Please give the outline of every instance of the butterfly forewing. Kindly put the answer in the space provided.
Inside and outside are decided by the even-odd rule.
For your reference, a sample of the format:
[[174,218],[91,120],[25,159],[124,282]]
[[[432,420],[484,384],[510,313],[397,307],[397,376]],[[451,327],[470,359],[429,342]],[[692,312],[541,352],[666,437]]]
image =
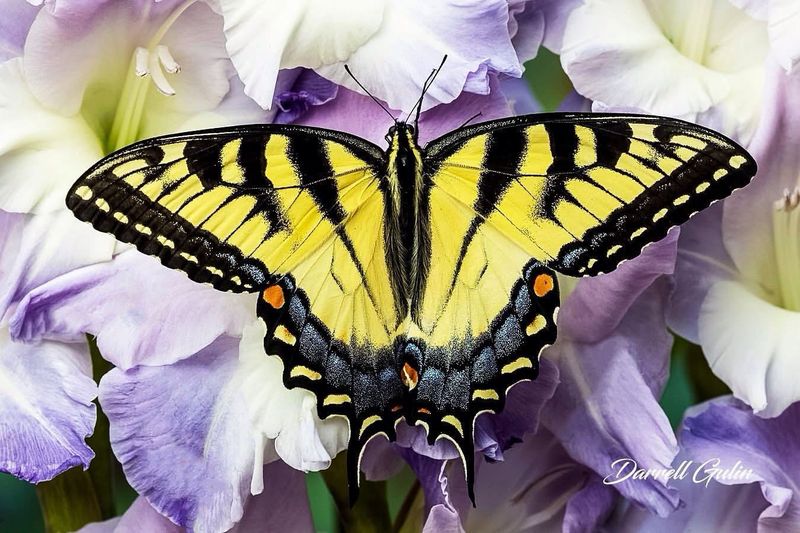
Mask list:
[[[432,142],[426,149],[432,182],[473,207],[475,224],[492,226],[523,251],[562,273],[573,276],[593,275],[613,270],[622,261],[638,255],[646,244],[661,239],[671,227],[680,224],[697,212],[748,183],[755,172],[755,163],[747,152],[727,138],[700,126],[672,119],[634,115],[558,114],[525,116],[486,123],[456,131]],[[474,196],[458,195],[467,185],[456,181],[472,183]]]

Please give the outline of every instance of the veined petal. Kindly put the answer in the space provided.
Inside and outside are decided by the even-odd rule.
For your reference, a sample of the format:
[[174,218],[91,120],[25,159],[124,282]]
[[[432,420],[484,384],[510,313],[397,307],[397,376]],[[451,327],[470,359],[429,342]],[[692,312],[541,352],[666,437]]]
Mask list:
[[0,425],[3,429],[3,438],[0,444],[0,470],[34,483],[48,480],[68,469],[79,465],[87,468],[95,454],[83,439],[92,434],[96,418],[94,399],[98,390],[92,378],[88,352],[85,344],[66,344],[51,342],[24,344],[12,341],[5,327],[0,332]]
[[[800,403],[793,405],[777,418],[765,419],[754,415],[749,407],[730,397],[723,397],[690,409],[684,421],[680,438],[682,445],[690,457],[699,463],[708,462],[708,468],[720,468],[728,473],[715,478],[717,482],[727,485],[748,484],[758,482],[767,505],[761,500],[761,513],[758,519],[758,531],[794,531],[800,527],[800,515],[798,465],[800,458],[796,444],[799,438]],[[732,475],[738,464],[739,472],[749,468],[749,475]]]
[[731,389],[736,397],[746,402],[761,416],[772,417],[777,416],[793,403],[800,400],[800,390],[796,385],[795,377],[800,370],[800,360],[797,356],[797,348],[800,344],[800,313],[780,308],[765,300],[763,295],[755,294],[743,284],[732,281],[718,281],[711,286],[701,308],[699,318],[699,338],[711,368]]
[[[347,63],[363,85],[392,109],[409,112],[422,92],[422,85],[433,68],[437,68],[444,55],[448,57],[443,69],[427,92],[422,108],[428,109],[438,104],[451,102],[464,90],[481,94],[489,93],[490,72],[520,77],[522,68],[508,33],[508,5],[506,0],[443,0],[436,2],[420,0],[387,3],[383,23],[379,31],[347,58]],[[315,68],[324,77],[353,90],[360,90],[357,84],[344,72],[344,61]]]
[[386,1],[380,0],[349,0],[332,3],[324,0],[305,0],[277,5],[254,0],[218,0],[224,18],[228,52],[239,75],[245,84],[247,94],[263,107],[268,109],[272,106],[275,86],[279,69],[303,66],[311,68],[345,60],[377,32],[382,24]]
[[0,131],[0,153],[3,163],[0,173],[0,209],[16,212],[48,212],[62,209],[68,187],[92,164],[101,156],[102,150],[94,133],[80,117],[67,117],[44,108],[31,94],[22,71],[22,59],[16,58],[0,65],[0,124],[4,124]]
[[177,524],[201,533],[223,531],[232,528],[242,517],[246,500],[255,472],[261,477],[262,464],[253,462],[257,454],[257,442],[240,389],[232,379],[236,370],[239,339],[221,337],[192,357],[164,367],[138,367],[125,371],[113,368],[100,382],[100,402],[109,418],[111,443],[115,454],[122,464],[128,481],[159,512]]
[[167,365],[186,358],[207,347],[222,335],[238,336],[246,323],[252,319],[255,306],[252,296],[224,293],[190,280],[181,272],[165,268],[155,259],[131,250],[119,255],[113,260],[73,271],[31,291],[18,307],[11,323],[14,335],[25,340],[48,338],[77,340],[85,333],[96,334],[98,346],[104,357],[123,370],[139,365]]
[[[663,314],[669,287],[668,280],[661,278],[641,295],[612,333],[596,343],[577,342],[562,334],[554,346],[544,351],[544,356],[555,361],[559,367],[561,383],[543,413],[543,423],[561,442],[571,456],[604,477],[611,473],[611,462],[626,457],[634,459],[643,468],[667,468],[678,451],[671,427],[657,400],[667,376],[672,338],[667,332]],[[678,503],[678,495],[663,482],[652,478],[647,480],[628,480],[614,485],[624,496],[663,516],[675,509]]]
[[[249,417],[255,430],[265,440],[274,440],[274,453],[293,468],[305,471],[326,469],[335,455],[347,447],[349,433],[346,421],[337,416],[321,421],[317,414],[315,395],[309,391],[300,388],[288,389],[283,385],[283,365],[279,357],[265,354],[264,341],[266,326],[260,319],[246,326],[242,334],[237,373],[237,388],[243,395]],[[276,456],[268,453],[267,460]]]

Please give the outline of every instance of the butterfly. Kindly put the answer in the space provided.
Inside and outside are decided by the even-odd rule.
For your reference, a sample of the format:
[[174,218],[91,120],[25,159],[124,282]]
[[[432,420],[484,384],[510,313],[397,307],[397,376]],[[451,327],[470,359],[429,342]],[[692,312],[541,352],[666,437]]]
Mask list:
[[638,115],[561,113],[520,116],[464,126],[420,147],[416,122],[395,121],[386,135],[386,149],[348,133],[296,125],[259,124],[161,136],[132,144],[100,160],[73,185],[65,202],[77,217],[202,282],[224,291],[257,293],[256,314],[266,324],[265,355],[282,359],[284,385],[306,389],[315,394],[319,417],[343,416],[349,423],[348,473],[352,499],[357,495],[361,457],[366,444],[378,434],[394,440],[399,422],[422,426],[430,443],[450,439],[462,457],[471,498],[474,473],[474,424],[480,413],[499,413],[513,384],[536,378],[541,351],[556,340],[559,293],[556,272],[569,276],[590,276],[611,271],[699,211],[748,183],[757,168],[751,156],[733,141],[707,128],[675,119]]

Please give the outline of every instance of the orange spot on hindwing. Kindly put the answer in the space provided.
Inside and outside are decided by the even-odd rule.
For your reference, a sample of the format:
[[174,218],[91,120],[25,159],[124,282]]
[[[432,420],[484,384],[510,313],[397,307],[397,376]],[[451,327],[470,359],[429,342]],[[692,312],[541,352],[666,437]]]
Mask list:
[[280,285],[272,285],[263,290],[263,299],[274,308],[278,309],[283,307],[285,303],[285,299],[283,290]]
[[418,382],[418,373],[416,369],[407,362],[405,362],[401,370],[400,375],[403,384],[407,387],[409,391],[414,389]]
[[541,273],[536,276],[533,282],[533,291],[537,297],[542,297],[549,293],[554,287],[554,281],[552,275],[545,273]]

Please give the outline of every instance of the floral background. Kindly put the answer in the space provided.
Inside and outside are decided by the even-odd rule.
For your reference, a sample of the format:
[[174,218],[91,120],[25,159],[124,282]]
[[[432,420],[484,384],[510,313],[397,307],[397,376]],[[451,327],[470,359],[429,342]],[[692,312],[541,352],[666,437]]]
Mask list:
[[[364,0],[269,2],[255,0],[0,0],[0,472],[0,531],[153,531],[373,531],[678,531],[800,531],[800,180],[800,2],[793,0]],[[342,459],[348,436],[342,421],[318,419],[312,394],[282,387],[280,361],[264,354],[252,295],[228,295],[200,285],[73,219],[63,202],[67,188],[98,158],[133,141],[164,133],[252,122],[301,123],[345,130],[382,144],[390,120],[343,71],[346,62],[366,88],[399,114],[412,109],[425,79],[446,53],[449,59],[424,101],[420,126],[422,143],[456,127],[480,111],[482,120],[543,110],[633,111],[678,117],[716,128],[750,149],[760,167],[752,184],[703,212],[609,276],[578,280],[564,279],[558,343],[544,352],[540,379],[513,388],[505,412],[478,420],[477,509],[470,506],[454,450],[443,443],[431,448],[415,429],[401,431],[396,445],[373,441],[364,457],[365,487],[355,508],[346,504]],[[697,482],[648,478],[603,484],[621,457],[647,469],[717,459],[722,469],[740,463],[753,470],[751,478]]]

